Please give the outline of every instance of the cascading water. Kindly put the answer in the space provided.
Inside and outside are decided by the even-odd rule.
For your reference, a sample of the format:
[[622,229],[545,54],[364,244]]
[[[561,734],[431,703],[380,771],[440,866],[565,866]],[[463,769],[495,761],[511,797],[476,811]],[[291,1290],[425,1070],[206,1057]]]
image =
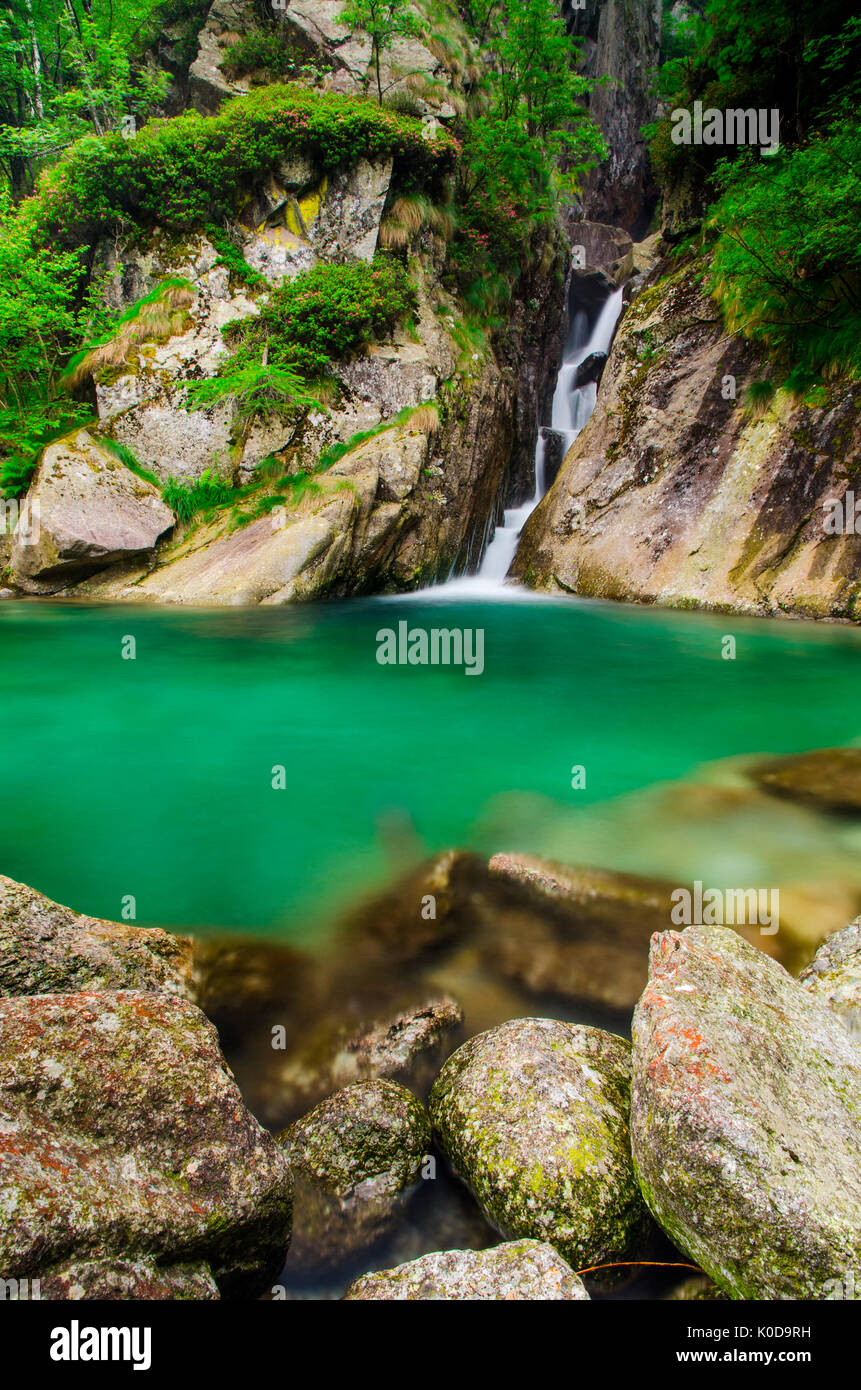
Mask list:
[[[591,354],[608,352],[622,307],[622,289],[609,294],[590,330],[588,314],[583,310],[575,310],[553,397],[550,428],[562,437],[566,453],[594,411],[597,395],[597,384],[593,382],[574,388],[577,369]],[[547,491],[546,474],[546,441],[544,429],[539,428],[535,455],[535,487],[533,495],[519,507],[505,510],[503,523],[497,526],[476,574],[450,580],[442,586],[447,595],[463,591],[472,595],[500,593],[514,558],[522,528]]]

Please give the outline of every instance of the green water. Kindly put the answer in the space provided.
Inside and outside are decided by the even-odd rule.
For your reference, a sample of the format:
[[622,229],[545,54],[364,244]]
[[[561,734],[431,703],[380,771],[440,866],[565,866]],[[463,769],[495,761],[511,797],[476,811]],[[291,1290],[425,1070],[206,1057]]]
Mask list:
[[[0,605],[0,711],[2,715],[1,871],[83,911],[118,919],[126,896],[135,897],[138,923],[182,927],[262,930],[298,936],[316,933],[340,905],[394,874],[413,855],[451,845],[551,853],[575,861],[696,876],[761,867],[772,854],[801,855],[812,848],[797,820],[759,837],[749,825],[691,835],[673,785],[713,760],[854,742],[861,736],[861,635],[855,629],[672,613],[579,601],[428,602],[420,598],[247,611],[197,611],[7,603]],[[485,673],[471,678],[458,668],[378,666],[376,632],[405,618],[411,626],[484,628]],[[851,851],[837,827],[816,853]],[[737,638],[736,660],[720,657],[724,633]],[[574,764],[586,767],[585,789],[570,787]],[[272,789],[272,768],[286,767],[286,790]],[[122,659],[124,638],[135,637],[136,660]]]

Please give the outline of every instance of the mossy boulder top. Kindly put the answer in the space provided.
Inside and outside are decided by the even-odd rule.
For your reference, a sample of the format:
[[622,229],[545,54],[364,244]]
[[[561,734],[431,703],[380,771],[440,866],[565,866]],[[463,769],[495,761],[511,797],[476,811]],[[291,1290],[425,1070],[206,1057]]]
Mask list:
[[508,1236],[549,1241],[575,1269],[622,1259],[638,1246],[650,1223],[633,1173],[628,1125],[631,1048],[625,1040],[595,1029],[550,1020],[526,1018],[512,1021],[469,1039],[445,1064],[431,1092],[430,1108],[433,1125],[454,1168],[471,1189],[487,1218]]
[[539,1300],[543,1301],[588,1300],[589,1296],[581,1280],[550,1245],[532,1239],[502,1244],[484,1251],[460,1250],[434,1252],[391,1269],[363,1276],[354,1282],[344,1296],[346,1300],[421,1301],[482,1300],[505,1301]]
[[853,1296],[844,1289],[845,1276],[861,1264],[861,1052],[838,1017],[775,962],[726,927],[692,927],[680,933],[667,931],[653,941],[649,984],[635,1013],[632,1130],[633,1150],[642,1190],[665,1231],[732,1297],[758,1299],[816,1299]]

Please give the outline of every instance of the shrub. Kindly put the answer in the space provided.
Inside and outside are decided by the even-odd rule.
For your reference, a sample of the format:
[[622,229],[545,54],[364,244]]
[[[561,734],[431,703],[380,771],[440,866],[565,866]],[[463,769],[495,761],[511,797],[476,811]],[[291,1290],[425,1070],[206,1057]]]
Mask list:
[[333,362],[347,359],[368,341],[392,329],[397,322],[416,308],[415,294],[403,266],[378,255],[371,264],[361,262],[349,265],[321,264],[274,289],[260,315],[232,323],[224,330],[227,340],[237,345],[238,351],[232,365],[225,365],[225,372],[250,365],[268,347],[268,363],[289,368],[310,379],[326,374]]

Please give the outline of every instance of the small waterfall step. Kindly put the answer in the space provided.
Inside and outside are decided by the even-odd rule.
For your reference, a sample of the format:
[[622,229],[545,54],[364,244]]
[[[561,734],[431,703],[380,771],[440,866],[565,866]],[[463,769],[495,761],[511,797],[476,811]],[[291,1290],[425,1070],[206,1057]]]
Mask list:
[[[590,331],[588,314],[583,310],[575,310],[553,397],[550,428],[563,439],[563,456],[587,423],[595,407],[598,387],[594,380],[575,387],[578,369],[591,356],[608,354],[622,306],[623,290],[619,289],[610,295],[602,306]],[[505,510],[503,523],[497,526],[476,574],[452,579],[434,588],[437,596],[499,597],[505,592],[506,580],[515,556],[521,532],[527,520],[547,492],[546,471],[546,441],[543,427],[538,430],[535,458],[535,489],[532,497],[518,507]],[[430,591],[422,590],[423,597]]]

